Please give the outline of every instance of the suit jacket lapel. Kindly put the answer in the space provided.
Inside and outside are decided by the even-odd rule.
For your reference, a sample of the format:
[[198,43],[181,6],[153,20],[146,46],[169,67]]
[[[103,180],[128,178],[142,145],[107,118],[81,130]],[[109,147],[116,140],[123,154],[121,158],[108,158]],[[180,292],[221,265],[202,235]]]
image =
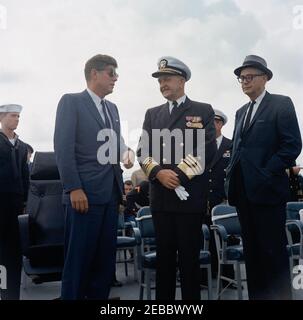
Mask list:
[[238,129],[241,137],[242,133],[244,122],[245,117],[247,113],[247,110],[249,106],[249,103],[247,103],[243,112],[240,118],[238,124],[239,122],[239,129]]
[[167,127],[169,129],[171,129],[174,124],[178,121],[188,108],[190,108],[190,99],[186,97],[185,103],[179,106],[178,107],[178,111],[171,117],[170,118]]
[[235,131],[234,141],[241,141],[242,139],[242,130],[244,122],[245,116],[246,115],[249,104],[249,103],[245,105],[244,104],[242,112],[239,116],[239,119],[236,121],[235,126],[236,126]]
[[86,106],[88,110],[91,114],[93,118],[97,121],[99,125],[103,128],[105,127],[105,125],[100,114],[97,109],[95,104],[91,98],[89,94],[85,89],[82,93],[83,93],[83,98],[85,102]]
[[158,122],[159,128],[162,129],[167,128],[167,123],[168,123],[170,119],[169,106],[168,102],[164,104],[163,104],[160,109],[159,113]]
[[266,106],[270,97],[270,95],[267,91],[259,106],[256,113],[255,114],[247,130],[248,132],[250,129],[266,108]]
[[107,108],[108,113],[113,127],[112,129],[117,133],[119,133],[119,121],[118,116],[114,107],[111,102],[110,102],[106,100]]

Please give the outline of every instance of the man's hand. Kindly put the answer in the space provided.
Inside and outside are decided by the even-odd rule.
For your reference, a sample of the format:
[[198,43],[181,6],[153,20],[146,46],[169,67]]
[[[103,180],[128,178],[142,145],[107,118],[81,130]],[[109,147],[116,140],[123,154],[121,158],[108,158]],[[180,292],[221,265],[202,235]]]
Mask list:
[[177,174],[173,170],[167,169],[162,169],[157,173],[156,177],[160,182],[163,186],[169,189],[174,189],[180,185],[180,181]]
[[135,155],[134,151],[129,149],[125,152],[124,152],[122,160],[123,164],[126,169],[129,169],[133,167],[135,159]]
[[81,213],[86,213],[88,210],[88,200],[85,193],[84,193],[83,189],[77,189],[70,192],[70,198],[72,206],[73,209],[80,212]]

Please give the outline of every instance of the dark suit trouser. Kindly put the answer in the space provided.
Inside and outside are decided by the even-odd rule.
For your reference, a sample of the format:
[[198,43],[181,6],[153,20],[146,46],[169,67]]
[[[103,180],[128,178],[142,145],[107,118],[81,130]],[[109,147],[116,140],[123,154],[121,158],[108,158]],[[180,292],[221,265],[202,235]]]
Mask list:
[[65,245],[65,261],[62,279],[62,288],[61,295],[63,300],[95,299],[106,300],[108,298],[115,270],[117,227],[117,204],[118,196],[114,191],[110,202],[104,205],[90,205],[88,213],[82,214],[77,212],[69,205],[66,206]]
[[253,204],[247,199],[243,182],[242,170],[239,164],[235,169],[235,180],[237,193],[237,209],[241,225],[246,268],[249,299],[258,299],[262,300],[269,299],[291,299],[291,285],[289,269],[289,262],[286,248],[287,242],[285,230],[286,212],[286,204],[282,203],[277,205],[267,205]]
[[201,244],[202,214],[179,213],[163,212],[152,212],[156,236],[157,256],[156,285],[156,300],[175,300],[177,259],[180,272],[181,290],[183,300],[200,300],[199,261],[199,255]]
[[5,266],[7,274],[7,289],[0,289],[1,293],[1,300],[20,300],[20,288],[21,276],[22,258],[19,231],[18,215],[22,214],[23,206],[23,199],[22,195],[10,193],[0,193],[0,265]]

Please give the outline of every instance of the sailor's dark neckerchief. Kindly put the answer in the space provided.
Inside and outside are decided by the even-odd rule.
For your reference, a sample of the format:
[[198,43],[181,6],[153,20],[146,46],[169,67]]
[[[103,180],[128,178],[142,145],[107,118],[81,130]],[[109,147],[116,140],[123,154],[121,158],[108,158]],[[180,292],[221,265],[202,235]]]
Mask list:
[[20,142],[17,136],[17,138],[14,145],[12,144],[4,133],[0,131],[0,139],[2,139],[11,149],[11,157],[13,172],[13,176],[14,180],[18,178],[19,178],[21,170],[20,166],[18,148],[19,150]]

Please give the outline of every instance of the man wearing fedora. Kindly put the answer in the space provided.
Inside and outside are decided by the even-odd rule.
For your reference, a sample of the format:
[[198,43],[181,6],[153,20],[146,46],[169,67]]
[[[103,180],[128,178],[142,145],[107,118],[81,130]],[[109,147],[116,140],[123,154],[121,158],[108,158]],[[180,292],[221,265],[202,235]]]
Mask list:
[[301,152],[301,138],[294,106],[291,99],[285,96],[268,93],[265,89],[266,83],[272,78],[273,74],[264,59],[255,55],[250,55],[245,58],[243,65],[234,70],[242,87],[243,92],[248,96],[250,101],[239,109],[236,114],[231,161],[227,169],[227,177],[226,184],[229,204],[236,206],[242,230],[244,254],[247,275],[248,293],[250,299],[291,299],[291,287],[288,257],[286,249],[287,243],[285,229],[286,212],[285,207],[289,195],[288,178],[285,170],[291,166]]
[[[209,166],[215,154],[216,150],[214,119],[214,112],[211,105],[190,100],[185,94],[185,84],[191,77],[190,69],[181,61],[173,57],[167,56],[159,59],[157,71],[151,75],[158,80],[161,92],[167,102],[159,106],[147,110],[143,126],[143,132],[139,143],[138,154],[140,165],[151,182],[150,203],[155,228],[157,251],[156,282],[156,299],[163,300],[175,300],[176,269],[178,265],[180,272],[182,300],[200,299],[199,269],[199,255],[201,243],[201,232],[202,220],[206,210],[207,182],[204,172]],[[171,139],[166,139],[164,132],[177,135]],[[156,137],[159,131],[164,134],[159,141]],[[200,135],[206,133],[202,141],[198,140]],[[193,134],[191,139],[183,139],[187,135]],[[202,155],[199,151],[198,148],[203,149]]]
[[18,125],[22,106],[14,104],[0,105],[0,121],[1,125],[0,136],[0,226],[0,265],[5,267],[7,272],[7,288],[0,288],[1,300],[19,300],[20,296],[20,288],[22,259],[20,238],[19,234],[18,215],[23,214],[24,204],[27,199],[29,184],[29,170],[27,162],[27,145],[21,141],[15,131]]

